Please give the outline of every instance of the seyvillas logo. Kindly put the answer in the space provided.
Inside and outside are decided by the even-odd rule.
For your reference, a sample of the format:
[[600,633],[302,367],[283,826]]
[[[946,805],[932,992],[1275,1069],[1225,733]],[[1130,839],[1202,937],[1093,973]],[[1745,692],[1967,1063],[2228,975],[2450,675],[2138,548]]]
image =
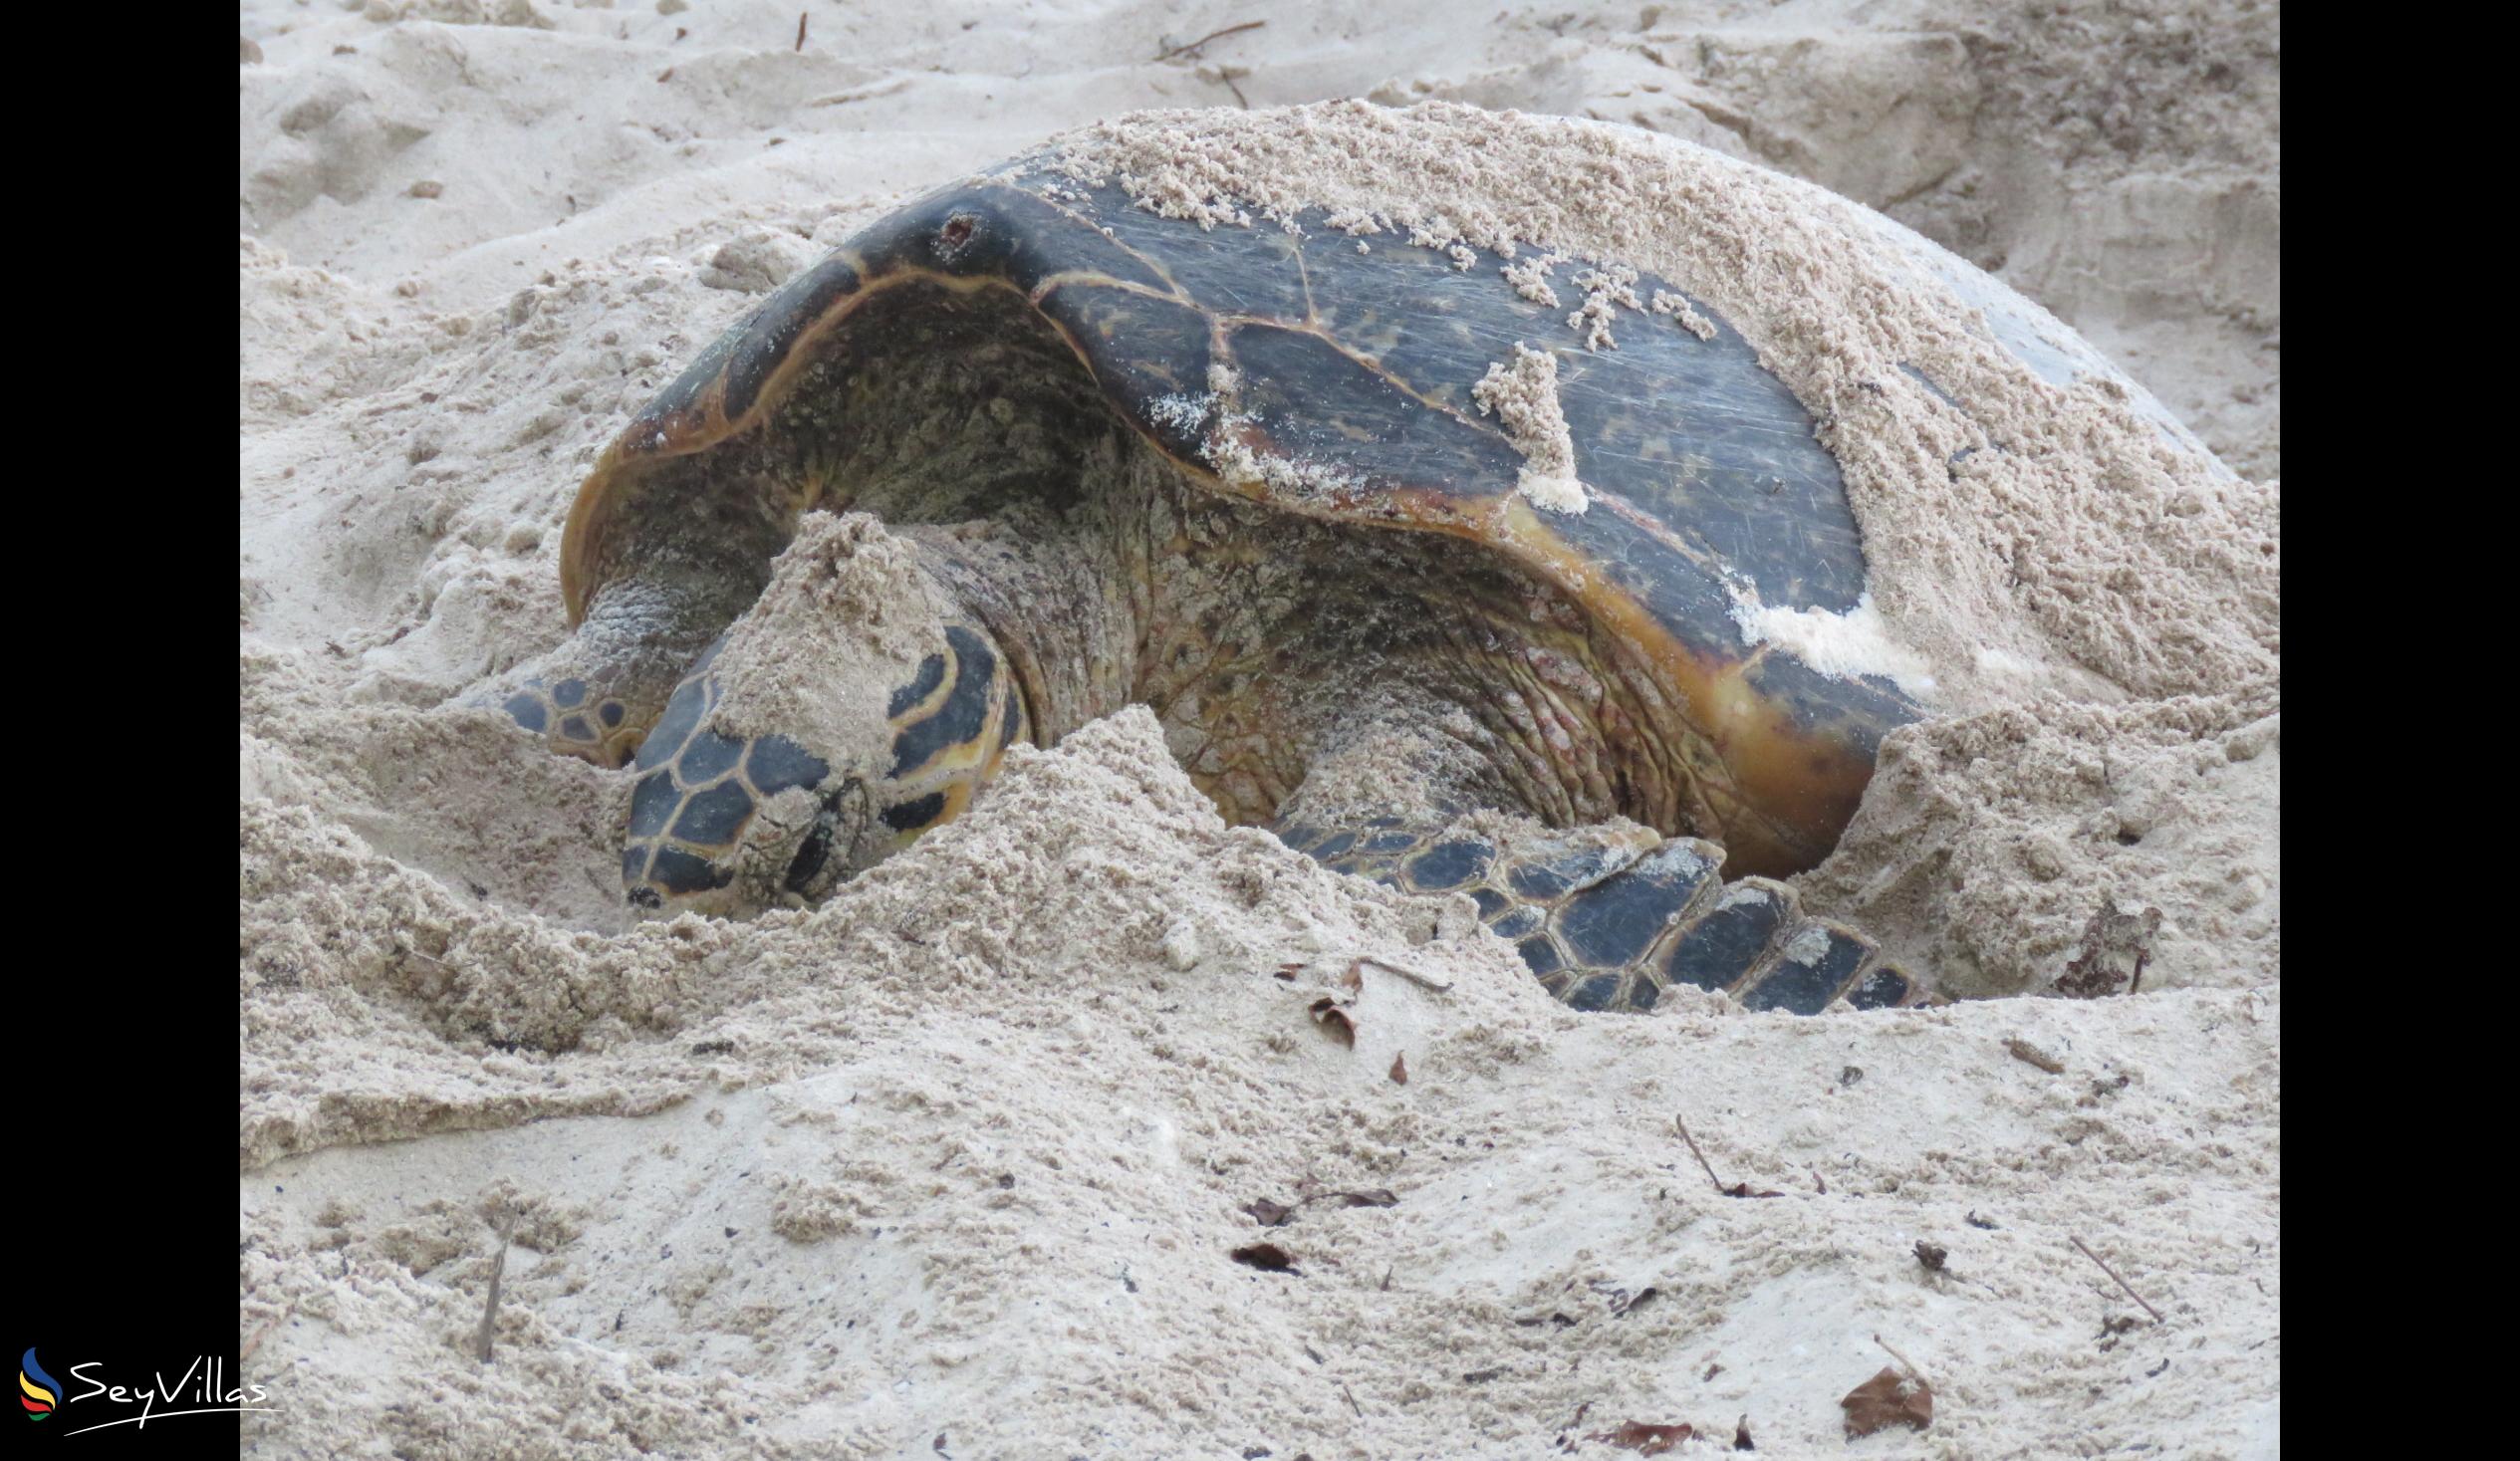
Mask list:
[[35,1348],[31,1347],[22,1355],[20,1380],[22,1404],[31,1421],[43,1421],[52,1414],[59,1402],[60,1386],[42,1367],[37,1360]]
[[[90,1361],[69,1365],[68,1372],[80,1388],[70,1393],[39,1363],[33,1346],[22,1355],[20,1370],[21,1403],[31,1421],[45,1421],[69,1404],[83,1407],[68,1416],[72,1427],[61,1432],[64,1437],[126,1424],[144,1429],[148,1421],[182,1415],[231,1414],[278,1409],[265,1403],[269,1393],[260,1384],[226,1384],[226,1360],[211,1356],[196,1357],[170,1381],[163,1370],[154,1371],[147,1385],[115,1383],[98,1375],[105,1361]],[[115,1407],[135,1407],[136,1414],[116,1414]],[[85,1403],[103,1400],[102,1406]]]

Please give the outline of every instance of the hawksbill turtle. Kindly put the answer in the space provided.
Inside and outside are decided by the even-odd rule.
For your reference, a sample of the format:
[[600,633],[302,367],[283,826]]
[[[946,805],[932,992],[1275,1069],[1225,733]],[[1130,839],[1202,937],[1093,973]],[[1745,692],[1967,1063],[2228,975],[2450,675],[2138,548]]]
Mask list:
[[[1233,824],[1259,824],[1325,864],[1417,892],[1465,891],[1553,994],[1579,1009],[1645,1009],[1674,984],[1729,991],[1754,1010],[1910,1005],[1934,996],[1859,931],[1804,914],[1783,878],[1825,857],[1855,812],[1885,734],[1923,712],[1891,678],[1821,671],[1779,644],[1747,644],[1734,611],[1745,585],[1764,606],[1844,614],[1866,594],[1867,561],[1839,467],[1804,407],[1715,307],[1647,274],[1633,290],[1687,310],[1598,351],[1508,280],[1496,256],[1359,241],[1309,213],[1289,227],[1212,228],[1155,214],[1035,154],[939,190],[869,227],[771,295],[638,412],[587,477],[567,521],[560,572],[575,635],[491,695],[557,751],[635,770],[622,873],[632,905],[731,914],[814,899],[969,805],[1016,741],[1044,745],[1133,701],[1150,705],[1189,776]],[[1541,341],[1582,479],[1572,503],[1532,491],[1526,449],[1488,409],[1492,371]],[[2111,370],[2086,345],[1999,283],[1913,239],[2031,369]],[[830,662],[746,641],[757,600],[823,618]],[[894,566],[888,589],[838,593],[832,579],[875,557]],[[1554,834],[1500,838],[1492,811],[1535,820]],[[787,574],[802,523],[823,559]]]

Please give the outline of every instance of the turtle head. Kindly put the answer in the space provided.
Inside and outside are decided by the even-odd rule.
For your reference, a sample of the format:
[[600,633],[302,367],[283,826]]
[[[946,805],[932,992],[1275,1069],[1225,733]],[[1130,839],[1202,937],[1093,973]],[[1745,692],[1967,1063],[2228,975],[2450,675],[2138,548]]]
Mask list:
[[810,514],[756,607],[697,658],[638,751],[624,859],[625,890],[632,907],[652,913],[687,911],[739,916],[770,907],[806,905],[963,810],[997,770],[1007,745],[1030,736],[1021,690],[993,636],[919,566],[917,549],[862,514]]

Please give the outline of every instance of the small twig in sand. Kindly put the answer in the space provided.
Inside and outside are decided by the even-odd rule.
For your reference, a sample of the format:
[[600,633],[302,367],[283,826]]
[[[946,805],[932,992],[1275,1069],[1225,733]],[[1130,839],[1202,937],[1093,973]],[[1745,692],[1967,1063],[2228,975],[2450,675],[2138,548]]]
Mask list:
[[1724,1185],[1714,1172],[1686,1126],[1684,1119],[1675,1113],[1675,1124],[1686,1143],[1713,1185],[1720,1193],[1725,1190]]
[[1378,958],[1360,957],[1354,961],[1351,972],[1354,973],[1368,966],[1405,978],[1423,988],[1436,992],[1447,992],[1453,987],[1450,983],[1437,980]]
[[492,1265],[485,1303],[485,1311],[476,1339],[476,1355],[479,1362],[488,1363],[492,1360],[495,1324],[502,1287],[504,1265],[515,1220],[515,1209],[511,1206],[506,1209],[499,1227],[501,1245]]
[[1352,1409],[1360,1419],[1364,1418],[1364,1413],[1352,1390],[1343,1379],[1341,1386],[1343,1393]]
[[1873,1337],[1874,1340],[1896,1360],[1909,1378],[1920,1384],[1927,1383],[1919,1367],[1885,1340],[1877,1333]]
[[1154,59],[1159,62],[1190,55],[1208,43],[1226,36],[1263,27],[1268,22],[1260,20],[1238,24],[1212,32],[1193,41],[1161,51]]
[[2005,1050],[2016,1059],[2053,1075],[2063,1074],[2066,1068],[2063,1062],[2020,1037],[2011,1037],[2005,1041]]
[[801,11],[794,51],[801,53],[807,38],[808,13]]
[[2120,1275],[2098,1255],[2078,1236],[2070,1236],[2070,1240],[2074,1246],[2099,1267],[2147,1313],[2156,1325],[2165,1323],[2163,1317],[2147,1302]]
[[1684,1118],[1675,1112],[1674,1121],[1681,1135],[1719,1195],[1740,1198],[1774,1198],[1784,1196],[1782,1192],[1771,1190],[1752,1190],[1746,1181],[1726,1186],[1716,1174],[1686,1126]]

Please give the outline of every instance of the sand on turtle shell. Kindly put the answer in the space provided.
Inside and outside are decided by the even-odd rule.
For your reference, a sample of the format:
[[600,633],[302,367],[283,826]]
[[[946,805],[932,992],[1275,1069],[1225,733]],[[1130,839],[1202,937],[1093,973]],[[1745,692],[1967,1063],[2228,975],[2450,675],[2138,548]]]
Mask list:
[[1555,356],[1517,344],[1511,361],[1491,364],[1485,375],[1471,388],[1482,414],[1495,414],[1526,459],[1516,489],[1537,507],[1556,513],[1586,512],[1589,503],[1576,468],[1574,441],[1559,400]]
[[[1260,104],[1376,91],[1634,120],[1853,191],[2037,284],[2253,475],[2274,461],[2273,291],[2249,265],[2272,230],[2272,115],[2248,112],[2274,21],[2247,8],[2072,5],[2038,23],[1926,4],[1794,17],[1628,7],[1470,25],[1433,6],[1308,19],[1289,16],[1171,62],[1123,60],[1217,29],[1151,6],[997,13],[943,41],[890,14],[819,11],[800,53],[793,9],[431,4],[249,8],[241,187],[240,1338],[283,1414],[250,1419],[247,1449],[268,1456],[1007,1455],[1521,1456],[1631,1420],[1695,1422],[1724,1451],[1738,1416],[1771,1455],[1841,1452],[1837,1399],[1899,1349],[1937,1389],[1933,1429],[1857,1443],[1857,1455],[2272,1454],[2279,1438],[2278,717],[2271,483],[2195,484],[2135,440],[2127,403],[2029,388],[1959,335],[1909,343],[1751,308],[1725,287],[1863,299],[1865,259],[1828,248],[1830,202],[1702,156],[1622,140],[1527,240],[1565,251],[1553,287],[1569,292],[1598,239],[1759,325],[1772,365],[1841,433],[1874,558],[1907,577],[1877,600],[1891,636],[1929,660],[1945,714],[1893,737],[1856,828],[1803,891],[1984,991],[2053,981],[2104,906],[2162,910],[2142,998],[1996,1001],[1892,1019],[1746,1017],[1717,999],[1676,999],[1644,1020],[1570,1016],[1457,903],[1406,901],[1217,823],[1135,711],[1024,753],[973,810],[810,913],[625,925],[616,891],[622,780],[540,754],[497,715],[446,703],[564,632],[553,560],[570,493],[618,424],[763,292],[898,197],[1120,107],[1231,102],[1220,66]],[[1426,113],[1257,113],[1232,147],[1396,218]],[[1971,454],[1962,480],[1904,471],[1960,426],[1910,397],[1877,415],[1833,330],[1870,350],[1928,348],[2042,451]],[[1824,268],[1799,281],[1644,248],[1618,189],[1686,166],[1708,239],[1800,236]],[[1518,180],[1551,124],[1498,118],[1480,195],[1543,202],[1562,179]],[[494,1365],[470,1356],[501,1213],[514,1212]],[[1719,1197],[1676,1132],[1681,1115],[1721,1176],[1782,1197]],[[2164,1313],[2157,1328],[2069,1242],[2082,1237]],[[1179,125],[1158,116],[1100,134],[1148,157]],[[2071,114],[2095,127],[2020,128],[2008,143],[1983,119]],[[1287,1249],[1293,1273],[1259,1272],[1228,1255],[1258,1240]],[[2039,475],[2126,446],[2123,478]],[[1689,328],[1622,305],[1582,328]]]

